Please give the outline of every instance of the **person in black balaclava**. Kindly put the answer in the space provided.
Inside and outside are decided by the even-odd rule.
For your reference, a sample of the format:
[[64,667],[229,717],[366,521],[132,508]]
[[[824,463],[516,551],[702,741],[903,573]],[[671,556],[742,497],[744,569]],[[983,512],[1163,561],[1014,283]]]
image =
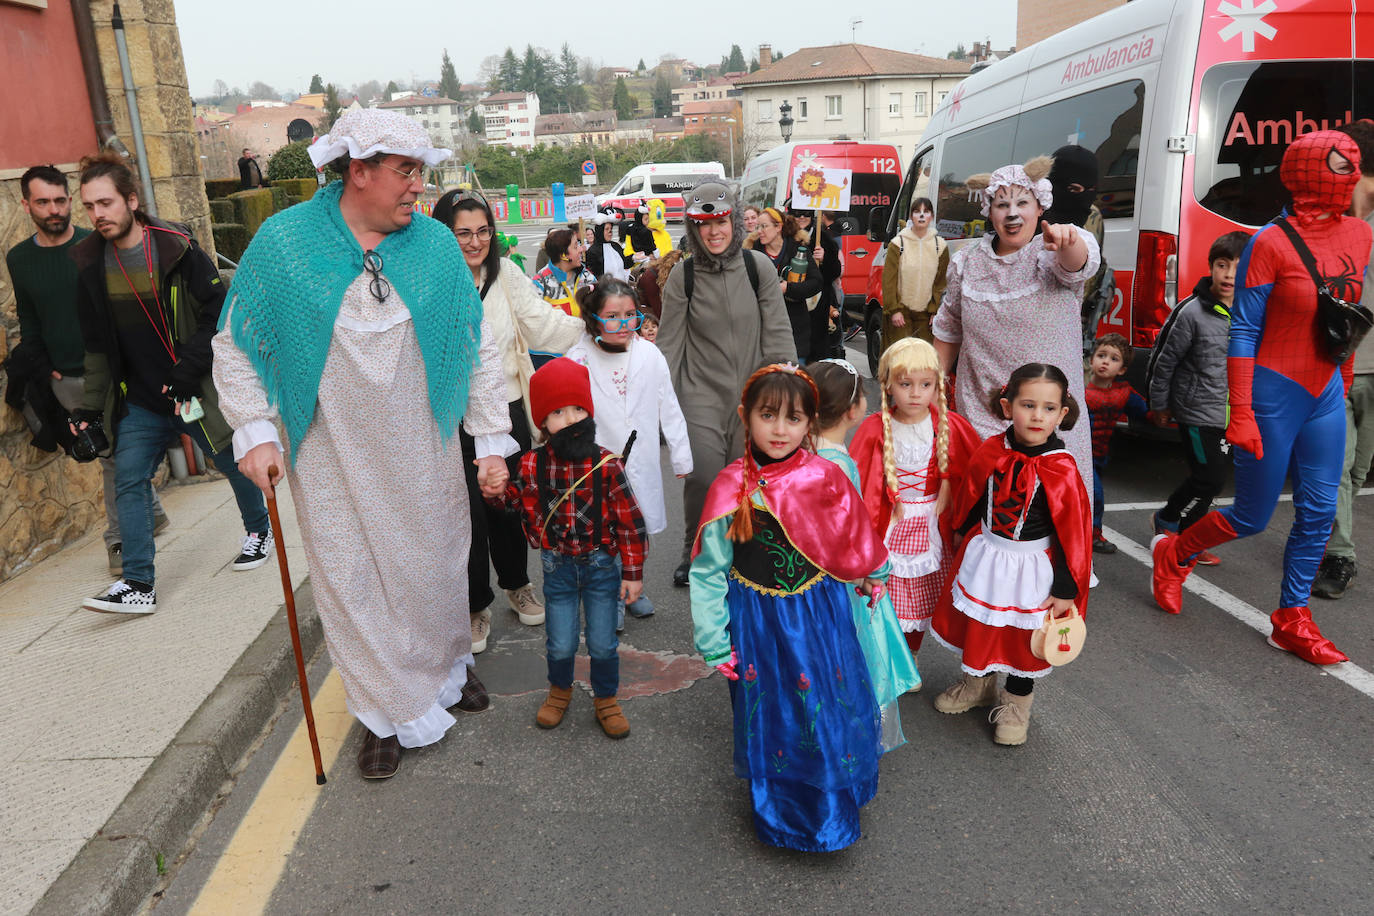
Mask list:
[[1048,177],[1052,187],[1053,203],[1045,212],[1044,219],[1052,223],[1072,223],[1093,234],[1103,255],[1098,273],[1086,282],[1082,307],[1083,335],[1085,354],[1096,337],[1097,326],[1115,294],[1115,287],[1103,248],[1104,230],[1102,213],[1095,205],[1099,172],[1097,157],[1093,152],[1079,145],[1064,145],[1053,153],[1053,165]]
[[1066,145],[1053,152],[1053,165],[1048,177],[1053,190],[1053,204],[1044,214],[1044,219],[1052,223],[1072,223],[1084,228],[1092,210],[1096,197],[1099,171],[1096,155],[1082,146]]

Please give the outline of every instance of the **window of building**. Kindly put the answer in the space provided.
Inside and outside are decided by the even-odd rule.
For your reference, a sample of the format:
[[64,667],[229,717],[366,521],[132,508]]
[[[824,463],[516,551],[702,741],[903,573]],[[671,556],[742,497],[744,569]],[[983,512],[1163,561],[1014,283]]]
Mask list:
[[913,109],[914,115],[922,117],[927,115],[927,92],[916,92],[914,96],[914,107]]
[[772,120],[772,104],[771,99],[760,99],[758,102],[758,109],[757,120],[760,122],[767,122]]
[[842,100],[842,96],[838,95],[826,95],[827,115],[827,119],[837,119],[843,117]]
[[943,103],[946,98],[950,93],[947,91],[940,91],[937,95],[937,104]]
[[796,102],[796,120],[806,121],[808,117],[808,104],[806,98],[798,98]]
[[889,93],[888,110],[889,115],[895,117],[900,117],[902,112],[902,98],[900,93]]

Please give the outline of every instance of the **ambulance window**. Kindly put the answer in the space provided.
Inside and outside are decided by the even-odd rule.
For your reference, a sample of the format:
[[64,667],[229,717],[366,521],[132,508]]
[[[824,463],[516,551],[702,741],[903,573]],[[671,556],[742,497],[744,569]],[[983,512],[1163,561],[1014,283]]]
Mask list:
[[774,176],[749,185],[744,188],[742,195],[742,206],[752,206],[760,210],[768,206],[772,206],[775,200],[778,178]]
[[981,214],[981,195],[968,190],[965,183],[969,176],[993,171],[998,167],[1011,163],[1017,119],[1012,117],[947,137],[941,156],[936,198],[937,232],[949,240],[982,236],[986,222]]
[[1024,112],[1019,116],[1014,151],[1010,162],[1023,163],[1038,155],[1049,155],[1065,144],[1075,144],[1094,152],[1099,164],[1097,204],[1104,218],[1120,218],[1133,216],[1145,90],[1144,82],[1132,80],[1074,96]]
[[930,176],[932,164],[933,148],[929,146],[917,155],[900,190],[898,198],[894,208],[896,217],[894,225],[900,229],[908,218],[910,210],[910,202],[914,199],[922,197],[930,198]]
[[642,191],[644,184],[644,180],[642,176],[635,176],[626,179],[621,193],[627,195],[637,194]]
[[1233,62],[1212,67],[1203,76],[1199,101],[1199,125],[1196,145],[1194,195],[1208,210],[1245,225],[1258,226],[1275,217],[1291,200],[1278,175],[1285,147],[1296,137],[1312,131],[1337,127],[1349,120],[1374,116],[1374,61],[1343,61]]

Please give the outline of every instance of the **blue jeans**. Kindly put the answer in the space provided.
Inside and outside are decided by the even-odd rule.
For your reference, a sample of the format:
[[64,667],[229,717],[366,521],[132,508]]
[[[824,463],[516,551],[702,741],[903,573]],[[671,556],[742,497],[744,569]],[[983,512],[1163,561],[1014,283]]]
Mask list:
[[262,491],[238,471],[231,446],[217,453],[213,450],[199,423],[185,424],[179,417],[157,414],[130,403],[127,415],[118,422],[116,431],[115,462],[116,503],[123,546],[123,575],[124,579],[151,585],[155,582],[152,490],[148,483],[174,437],[183,432],[188,434],[229,481],[237,502],[246,532],[266,532],[269,528],[269,517]]
[[590,678],[594,697],[616,696],[619,681],[618,638],[616,634],[617,603],[621,580],[621,564],[619,558],[603,550],[580,556],[569,556],[543,549],[542,558],[548,680],[552,686],[571,687],[581,625],[580,605],[586,619],[586,639],[590,661]]
[[1105,493],[1104,492],[1103,473],[1108,462],[1108,456],[1096,457],[1092,458],[1093,479],[1093,518],[1092,525],[1094,533],[1099,532],[1102,526],[1104,510]]

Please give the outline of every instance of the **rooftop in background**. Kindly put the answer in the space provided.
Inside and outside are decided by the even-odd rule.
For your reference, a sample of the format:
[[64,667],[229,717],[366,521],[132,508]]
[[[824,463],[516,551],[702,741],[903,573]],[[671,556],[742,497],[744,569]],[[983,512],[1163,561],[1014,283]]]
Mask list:
[[418,95],[410,95],[397,98],[390,101],[379,103],[376,107],[380,109],[400,109],[410,107],[430,105],[459,105],[457,101],[441,96],[430,97]]
[[858,44],[841,44],[799,49],[751,74],[737,78],[734,83],[740,87],[815,80],[922,74],[964,74],[970,71],[970,62],[945,59]]
[[524,101],[528,93],[517,91],[495,93],[482,98],[481,103],[486,104],[517,101]]

